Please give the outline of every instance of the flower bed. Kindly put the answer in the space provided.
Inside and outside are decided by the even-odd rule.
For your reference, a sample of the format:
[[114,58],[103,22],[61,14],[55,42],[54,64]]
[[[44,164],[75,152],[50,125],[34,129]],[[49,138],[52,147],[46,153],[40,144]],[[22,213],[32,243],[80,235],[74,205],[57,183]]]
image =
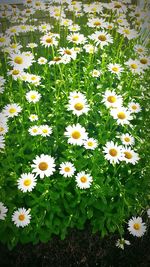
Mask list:
[[93,233],[99,232],[102,237],[116,231],[120,232],[120,238],[115,245],[122,248],[131,243],[123,238],[124,227],[128,222],[128,230],[133,236],[141,237],[146,231],[146,223],[141,217],[146,210],[149,218],[149,195],[148,169],[149,157],[147,136],[148,130],[148,109],[147,105],[148,95],[149,58],[146,31],[141,31],[144,22],[148,20],[148,13],[145,8],[141,9],[133,5],[129,1],[104,3],[97,2],[87,3],[64,1],[54,1],[50,4],[38,1],[26,0],[24,8],[11,5],[1,5],[1,12],[2,32],[0,36],[1,58],[1,67],[0,82],[1,90],[0,136],[1,164],[2,174],[0,183],[1,189],[0,218],[1,227],[0,232],[1,240],[11,248],[19,242],[24,243],[32,242],[36,245],[39,241],[46,242],[55,234],[64,239],[69,228],[83,229],[86,222],[90,223]]

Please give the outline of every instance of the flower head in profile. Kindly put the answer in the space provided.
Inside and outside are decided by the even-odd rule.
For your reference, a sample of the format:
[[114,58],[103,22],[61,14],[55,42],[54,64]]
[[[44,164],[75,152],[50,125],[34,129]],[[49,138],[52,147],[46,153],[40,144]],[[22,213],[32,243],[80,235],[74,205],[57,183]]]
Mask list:
[[131,217],[133,218],[129,220],[128,225],[128,229],[130,233],[134,236],[139,237],[143,236],[146,231],[146,228],[145,223],[142,222],[142,218],[140,217]]
[[1,201],[0,204],[0,220],[5,220],[5,218],[7,214],[8,209]]
[[126,245],[130,245],[130,241],[126,240],[123,238],[119,239],[118,239],[116,243],[116,247],[121,248],[123,251],[124,249],[125,244]]

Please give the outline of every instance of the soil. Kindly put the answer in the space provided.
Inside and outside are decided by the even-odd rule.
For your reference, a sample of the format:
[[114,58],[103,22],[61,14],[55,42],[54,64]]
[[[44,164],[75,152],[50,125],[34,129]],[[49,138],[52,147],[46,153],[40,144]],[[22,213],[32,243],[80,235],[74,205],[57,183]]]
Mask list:
[[0,266],[3,267],[7,266],[12,267],[39,267],[37,266],[46,267],[94,267],[98,266],[105,267],[150,267],[150,240],[149,236],[150,230],[148,232],[144,237],[138,238],[133,237],[127,233],[124,238],[131,241],[131,246],[126,246],[124,250],[115,247],[115,243],[119,236],[114,234],[108,237],[101,239],[98,233],[93,235],[88,226],[85,230],[81,231],[77,230],[70,230],[68,235],[65,240],[61,240],[56,235],[52,240],[45,244],[41,243],[33,246],[32,244],[22,245],[20,244],[11,251],[8,250],[7,247],[1,244],[0,247]]

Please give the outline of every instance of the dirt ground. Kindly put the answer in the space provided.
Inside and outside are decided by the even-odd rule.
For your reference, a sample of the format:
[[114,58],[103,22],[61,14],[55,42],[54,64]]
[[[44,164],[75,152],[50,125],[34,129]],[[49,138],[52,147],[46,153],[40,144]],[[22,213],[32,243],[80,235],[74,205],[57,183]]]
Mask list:
[[33,246],[32,244],[23,245],[19,245],[14,249],[10,252],[4,245],[0,245],[0,266],[3,267],[7,266],[12,267],[29,267],[33,266],[38,267],[38,266],[45,267],[76,267],[80,266],[85,267],[96,267],[94,266],[111,267],[115,266],[118,267],[150,267],[150,237],[149,239],[150,228],[148,232],[144,237],[140,238],[135,238],[128,234],[125,235],[125,239],[130,239],[131,245],[126,247],[124,251],[120,249],[116,248],[115,244],[118,237],[117,235],[113,235],[100,239],[99,235],[97,234],[92,235],[92,234],[88,226],[85,230],[81,231],[77,230],[70,230],[68,235],[64,241],[60,241],[59,237],[55,237],[49,242],[45,244],[41,243],[37,245]]

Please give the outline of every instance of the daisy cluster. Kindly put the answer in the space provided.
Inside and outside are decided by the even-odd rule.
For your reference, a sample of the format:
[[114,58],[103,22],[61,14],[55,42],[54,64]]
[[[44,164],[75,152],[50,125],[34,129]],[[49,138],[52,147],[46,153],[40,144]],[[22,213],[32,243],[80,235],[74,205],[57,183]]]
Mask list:
[[[120,230],[123,223],[131,214],[141,214],[141,207],[145,207],[149,218],[147,194],[148,190],[147,181],[147,166],[148,160],[146,152],[147,115],[148,109],[146,101],[148,97],[147,91],[150,62],[147,30],[150,24],[149,20],[148,3],[142,8],[132,4],[130,0],[105,2],[95,1],[91,3],[84,1],[58,0],[47,1],[33,0],[24,0],[23,6],[0,4],[0,51],[1,55],[0,86],[1,101],[0,122],[0,145],[2,176],[0,183],[2,194],[0,205],[0,218],[3,224],[1,228],[3,240],[14,246],[18,241],[27,242],[47,241],[52,234],[59,234],[64,238],[68,227],[76,227],[83,228],[87,218],[91,223],[94,232],[100,231],[103,236],[109,232],[114,232],[119,226]],[[138,237],[142,236],[146,231],[146,225],[140,216],[136,216],[128,221],[128,229],[131,234]],[[115,245],[123,249],[125,244],[131,244],[121,236]],[[29,236],[23,230],[20,235],[16,235],[16,228],[26,226]],[[12,234],[6,237],[4,232],[7,227]]]

